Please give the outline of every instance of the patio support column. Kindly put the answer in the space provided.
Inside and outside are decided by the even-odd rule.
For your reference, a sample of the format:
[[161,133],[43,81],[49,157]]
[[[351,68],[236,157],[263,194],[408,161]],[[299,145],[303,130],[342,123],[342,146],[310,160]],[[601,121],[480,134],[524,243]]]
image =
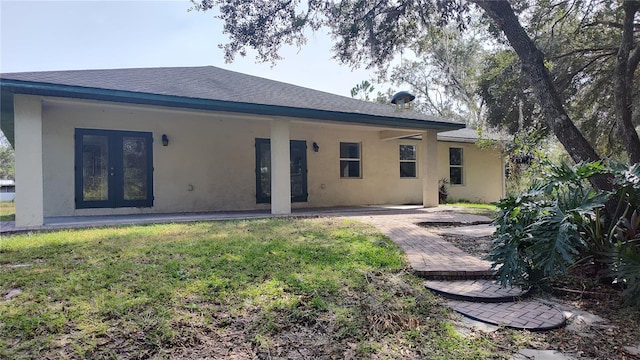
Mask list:
[[43,210],[44,206],[43,187],[43,140],[42,117],[42,102],[39,96],[21,95],[15,94],[14,99],[15,165],[15,204],[16,208],[15,221],[16,227],[39,226],[43,225]]
[[271,139],[270,143],[271,165],[271,214],[291,214],[291,187],[290,164],[290,121],[281,119],[274,119],[271,123]]
[[423,207],[435,207],[439,205],[438,188],[438,156],[437,152],[438,148],[437,141],[437,132],[434,130],[427,130],[422,135],[422,140],[420,148],[419,161],[420,175],[422,179],[423,195]]

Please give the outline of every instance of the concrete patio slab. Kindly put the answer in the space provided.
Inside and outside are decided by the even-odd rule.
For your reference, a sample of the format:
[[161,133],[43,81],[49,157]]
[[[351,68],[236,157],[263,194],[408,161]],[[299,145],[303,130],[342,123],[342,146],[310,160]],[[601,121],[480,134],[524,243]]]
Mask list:
[[0,222],[0,233],[6,234],[23,232],[96,227],[109,226],[136,225],[162,223],[209,221],[240,220],[279,217],[339,217],[356,215],[396,214],[410,212],[426,212],[435,210],[422,208],[418,206],[402,206],[383,205],[379,206],[370,206],[294,209],[290,215],[272,215],[269,210],[239,211],[226,211],[195,213],[134,214],[122,215],[45,217],[44,225],[31,227],[16,227],[14,221]]

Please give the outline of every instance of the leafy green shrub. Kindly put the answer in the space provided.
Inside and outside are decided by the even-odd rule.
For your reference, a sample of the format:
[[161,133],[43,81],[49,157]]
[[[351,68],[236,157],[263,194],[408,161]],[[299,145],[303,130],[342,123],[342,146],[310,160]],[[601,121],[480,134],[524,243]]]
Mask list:
[[618,278],[624,285],[623,295],[627,303],[640,308],[640,247],[636,242],[636,246],[627,246],[619,247],[618,257],[615,258],[616,262],[613,272],[618,276]]
[[[500,282],[504,285],[541,286],[566,275],[571,267],[580,264],[591,264],[597,269],[605,269],[598,275],[624,285],[624,297],[629,300],[633,299],[640,307],[640,270],[640,213],[637,209],[640,196],[640,168],[634,165],[630,167],[611,163],[594,162],[578,164],[574,166],[547,164],[542,178],[534,181],[526,193],[506,198],[497,203],[499,213],[495,222],[497,229],[491,252],[489,256]],[[614,192],[606,193],[593,190],[587,181],[589,177],[600,174],[610,174],[614,176]],[[603,216],[606,202],[617,199],[616,210],[610,220]]]
[[613,248],[608,257],[608,274],[617,282],[621,283],[624,287],[623,294],[628,303],[640,308],[640,185],[640,164],[625,166],[621,164],[612,164],[612,171],[615,176],[614,181],[616,191],[614,195],[619,200],[616,212],[616,222],[611,228],[609,236],[613,241]]
[[581,231],[590,218],[595,215],[595,210],[604,206],[604,197],[587,186],[584,181],[587,174],[598,173],[602,168],[601,163],[588,164],[589,169],[582,168],[576,169],[564,164],[558,166],[550,164],[543,180],[534,181],[528,192],[517,197],[512,196],[498,202],[499,214],[496,220],[497,230],[492,251],[489,256],[502,284],[537,285],[566,274],[568,267],[576,262],[580,254],[588,250],[589,246],[583,239]]

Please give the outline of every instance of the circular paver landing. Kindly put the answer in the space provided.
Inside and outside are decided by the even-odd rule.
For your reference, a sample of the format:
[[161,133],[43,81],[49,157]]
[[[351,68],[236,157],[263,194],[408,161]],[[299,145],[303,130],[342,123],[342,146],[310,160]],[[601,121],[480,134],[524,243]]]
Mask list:
[[454,281],[438,280],[429,280],[425,282],[425,286],[429,289],[443,296],[451,299],[478,302],[511,302],[524,298],[529,295],[529,290],[524,290],[519,287],[502,287],[491,280],[482,280],[458,280]]
[[504,303],[483,303],[452,300],[445,304],[457,312],[470,318],[494,325],[502,326],[517,329],[523,329],[533,331],[544,331],[562,327],[566,324],[566,319],[562,312],[541,302],[532,300]]

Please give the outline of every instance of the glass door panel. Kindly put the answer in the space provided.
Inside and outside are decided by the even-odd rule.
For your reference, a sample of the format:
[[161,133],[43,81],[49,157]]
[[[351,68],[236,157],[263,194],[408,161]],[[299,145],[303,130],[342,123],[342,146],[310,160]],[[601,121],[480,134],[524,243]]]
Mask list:
[[147,198],[148,191],[147,188],[148,181],[147,148],[145,138],[141,137],[131,137],[125,136],[123,139],[122,149],[123,171],[123,200],[143,200]]
[[107,201],[109,198],[109,140],[107,136],[87,135],[82,135],[82,197],[83,201]]
[[291,187],[291,199],[295,202],[307,202],[307,175],[306,152],[306,141],[300,141],[292,140],[290,144],[290,165]]
[[270,203],[271,199],[271,171],[270,144],[269,139],[256,139],[256,195],[257,203]]

